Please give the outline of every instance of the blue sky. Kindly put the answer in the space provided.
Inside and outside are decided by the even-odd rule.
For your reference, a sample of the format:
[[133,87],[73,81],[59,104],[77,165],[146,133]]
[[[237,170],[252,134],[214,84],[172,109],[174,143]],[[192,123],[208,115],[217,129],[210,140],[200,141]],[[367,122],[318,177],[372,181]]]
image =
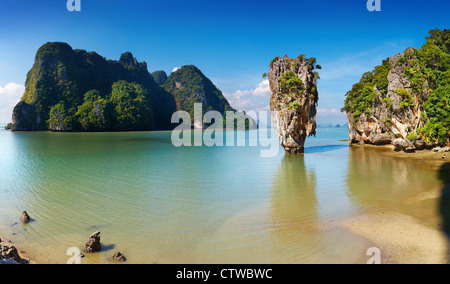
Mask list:
[[48,41],[65,41],[75,48],[95,51],[110,59],[118,59],[123,52],[131,51],[137,59],[148,63],[149,71],[164,70],[169,73],[176,67],[188,64],[195,64],[222,90],[234,107],[244,110],[261,110],[267,108],[269,101],[268,87],[260,75],[268,71],[270,61],[276,56],[286,55],[293,57],[303,54],[316,58],[323,68],[320,72],[318,123],[345,123],[345,117],[337,111],[342,107],[345,94],[364,72],[371,70],[384,59],[403,51],[408,47],[421,47],[430,29],[439,28],[450,28],[450,0],[381,0],[382,12],[369,12],[366,7],[367,0],[332,1],[328,0],[304,1],[229,1],[121,0],[81,0],[82,12],[69,12],[66,8],[67,0],[0,0],[0,122],[10,121],[12,107],[20,97],[27,73],[32,66],[37,49]]

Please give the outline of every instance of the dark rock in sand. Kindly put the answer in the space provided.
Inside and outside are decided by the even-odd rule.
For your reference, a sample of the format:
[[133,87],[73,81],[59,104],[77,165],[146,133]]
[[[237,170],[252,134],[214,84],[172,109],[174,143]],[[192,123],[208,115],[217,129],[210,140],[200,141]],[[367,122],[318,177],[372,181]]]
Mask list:
[[407,147],[404,151],[404,152],[409,153],[415,153],[416,151],[416,150],[415,146],[411,146]]
[[25,211],[24,210],[21,216],[21,220],[23,224],[27,224],[29,223],[31,219],[27,212]]
[[119,252],[118,252],[112,256],[111,259],[112,262],[124,262],[126,261],[126,257],[122,254]]
[[88,253],[100,252],[101,250],[100,236],[100,232],[94,232],[90,237],[83,250],[83,252]]
[[16,262],[23,262],[22,258],[20,257],[18,252],[16,248],[13,246],[12,245],[1,242],[0,245],[0,260],[12,260]]
[[427,145],[425,144],[427,143],[421,140],[417,140],[416,142],[415,140],[414,146],[415,146],[417,150],[422,150],[426,149]]

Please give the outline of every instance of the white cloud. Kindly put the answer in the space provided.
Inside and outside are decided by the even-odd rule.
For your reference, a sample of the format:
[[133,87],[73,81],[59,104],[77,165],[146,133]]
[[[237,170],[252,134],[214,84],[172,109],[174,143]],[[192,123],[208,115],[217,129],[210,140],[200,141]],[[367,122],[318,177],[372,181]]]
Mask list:
[[172,73],[176,72],[177,71],[181,69],[179,67],[175,67],[172,71]]
[[247,111],[253,111],[257,112],[269,109],[269,105],[271,93],[270,89],[269,80],[265,80],[260,83],[253,89],[249,90],[239,90],[232,94],[224,94],[229,101],[232,106],[233,107],[239,110]]
[[0,84],[0,122],[5,123],[11,122],[12,112],[15,105],[19,102],[25,91],[25,87],[19,84],[14,83],[10,83],[3,87]]
[[253,91],[253,95],[256,96],[267,97],[267,98],[271,96],[270,85],[269,80],[265,80],[259,84],[257,88]]

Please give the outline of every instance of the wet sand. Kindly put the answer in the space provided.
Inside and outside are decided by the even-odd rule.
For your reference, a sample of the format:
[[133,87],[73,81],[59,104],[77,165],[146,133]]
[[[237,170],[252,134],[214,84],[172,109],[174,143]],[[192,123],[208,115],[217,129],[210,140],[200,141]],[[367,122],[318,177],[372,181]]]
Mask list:
[[449,243],[447,238],[443,232],[423,224],[414,218],[406,215],[394,212],[381,212],[365,216],[359,216],[342,222],[342,227],[373,242],[381,251],[383,264],[392,264],[396,263],[403,264],[447,264],[449,259]]

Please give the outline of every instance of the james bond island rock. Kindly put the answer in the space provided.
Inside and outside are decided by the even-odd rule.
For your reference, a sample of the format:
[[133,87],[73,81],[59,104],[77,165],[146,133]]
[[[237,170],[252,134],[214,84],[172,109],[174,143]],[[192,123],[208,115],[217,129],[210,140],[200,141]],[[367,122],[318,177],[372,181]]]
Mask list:
[[66,43],[54,42],[43,45],[37,52],[34,65],[27,75],[25,92],[21,100],[14,109],[12,131],[50,130],[55,131],[103,131],[170,130],[177,126],[171,122],[172,114],[178,110],[191,111],[194,103],[204,103],[204,111],[213,110],[223,113],[227,110],[234,110],[219,90],[194,66],[184,67],[167,78],[167,74],[163,70],[149,74],[146,62],[140,62],[129,52],[122,54],[119,61],[108,60],[94,52],[88,52],[84,50],[74,50]]
[[88,253],[100,252],[101,251],[100,232],[94,232],[90,237],[88,241],[85,245],[85,247],[83,250],[83,252]]
[[408,48],[404,53],[396,55],[383,61],[382,65],[378,66],[371,72],[365,73],[357,84],[347,94],[343,111],[347,112],[349,126],[350,140],[354,143],[362,142],[375,145],[392,144],[399,150],[411,152],[439,145],[443,146],[448,143],[450,135],[450,110],[448,106],[450,102],[450,30],[432,30],[426,42],[421,49]]
[[304,144],[307,137],[316,134],[316,108],[318,101],[318,93],[316,83],[319,78],[318,73],[313,69],[321,69],[321,66],[316,64],[316,58],[311,58],[307,59],[302,55],[295,59],[285,56],[281,58],[276,58],[271,62],[268,77],[272,94],[270,104],[272,119],[272,123],[286,152],[292,154],[299,154],[304,153]]

